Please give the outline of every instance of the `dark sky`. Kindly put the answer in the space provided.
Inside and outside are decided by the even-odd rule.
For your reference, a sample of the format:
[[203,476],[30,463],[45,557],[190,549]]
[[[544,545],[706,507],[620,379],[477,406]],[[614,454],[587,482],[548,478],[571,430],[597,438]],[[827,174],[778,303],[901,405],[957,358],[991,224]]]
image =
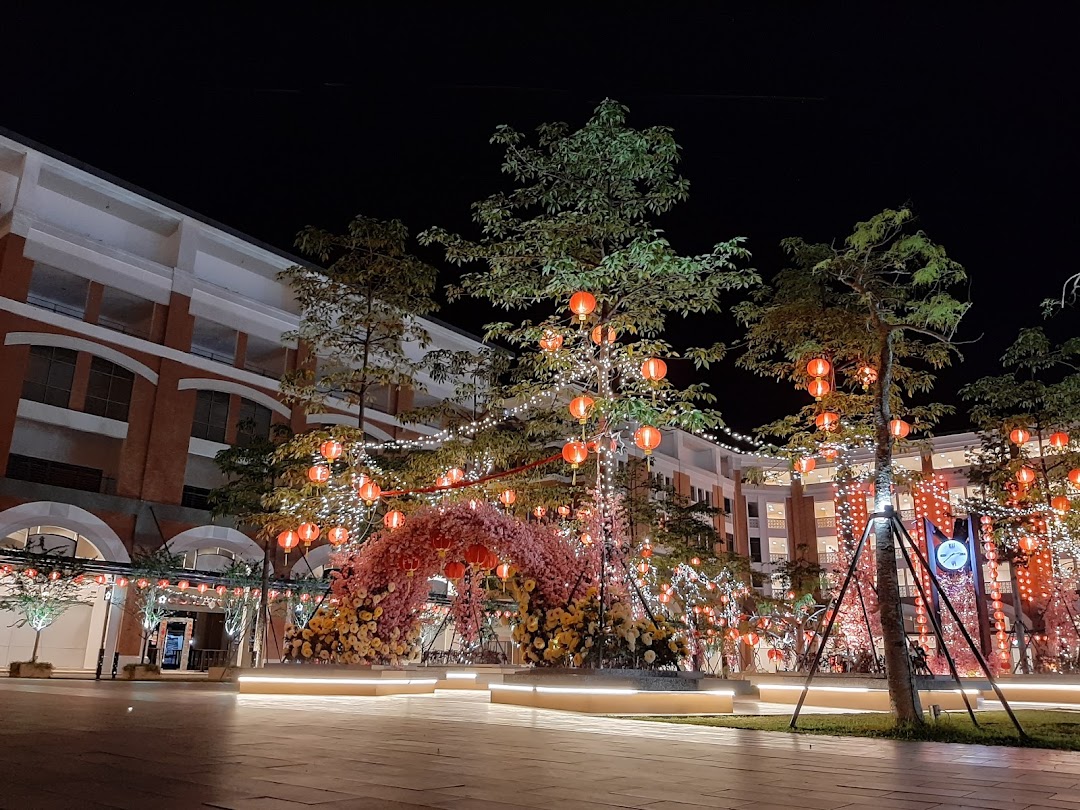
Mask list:
[[[629,104],[633,126],[671,125],[682,146],[692,199],[660,222],[680,251],[696,252],[735,235],[747,236],[756,267],[767,275],[780,268],[779,239],[794,234],[818,241],[844,237],[854,222],[887,207],[912,202],[925,229],[970,270],[974,304],[964,336],[984,338],[965,350],[967,362],[944,376],[937,396],[951,401],[959,384],[995,370],[998,358],[1019,327],[1042,322],[1036,305],[1075,271],[1076,213],[1071,197],[1078,179],[1076,11],[1037,13],[1015,3],[1000,12],[986,4],[747,4],[747,10],[715,4],[385,4],[389,10],[330,11],[313,3],[224,14],[170,4],[145,15],[113,16],[97,7],[80,16],[66,12],[7,12],[0,125],[284,249],[302,224],[339,227],[354,213],[403,219],[416,232],[434,224],[468,230],[469,204],[500,187],[499,152],[486,141],[500,122],[527,129],[549,119],[581,124],[604,96]],[[753,378],[728,363],[710,376],[731,426],[746,430],[804,401],[787,388]],[[716,318],[673,327],[674,343],[738,337],[731,324]],[[489,313],[473,304],[444,308],[443,319],[477,331]],[[1076,311],[1051,323],[1055,332],[1075,331]]]

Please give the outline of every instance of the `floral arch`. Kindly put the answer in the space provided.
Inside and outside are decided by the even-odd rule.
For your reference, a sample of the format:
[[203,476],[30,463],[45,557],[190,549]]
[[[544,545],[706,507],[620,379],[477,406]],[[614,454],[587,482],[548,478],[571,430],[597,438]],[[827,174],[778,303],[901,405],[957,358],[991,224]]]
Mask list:
[[[402,528],[378,532],[356,551],[344,551],[333,558],[338,569],[332,585],[333,598],[314,615],[306,628],[298,629],[290,639],[288,657],[348,663],[398,663],[417,658],[422,609],[429,596],[428,579],[433,576],[446,575],[449,564],[460,563],[451,573],[458,592],[450,607],[460,629],[468,633],[470,611],[486,599],[487,587],[499,564],[510,567],[501,571],[514,593],[527,592],[530,609],[542,611],[567,607],[596,584],[599,553],[561,534],[554,525],[521,521],[486,503],[471,502],[424,509],[410,516]],[[479,559],[479,546],[490,553],[486,562]]]

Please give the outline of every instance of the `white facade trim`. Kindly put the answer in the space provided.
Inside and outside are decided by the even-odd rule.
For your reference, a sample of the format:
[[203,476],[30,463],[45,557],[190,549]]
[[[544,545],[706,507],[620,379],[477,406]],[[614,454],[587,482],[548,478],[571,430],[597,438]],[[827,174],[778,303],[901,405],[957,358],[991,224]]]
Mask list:
[[193,455],[210,458],[216,457],[217,453],[223,450],[229,449],[229,445],[211,441],[195,437],[191,437],[189,441],[188,454]]
[[128,423],[121,421],[30,400],[20,399],[17,410],[17,416],[22,419],[70,428],[78,431],[106,436],[122,440],[127,438]]
[[30,345],[58,347],[84,352],[100,357],[143,377],[156,386],[160,375],[144,364],[119,351],[92,341],[68,335],[42,332],[11,332],[6,335],[5,345]]
[[262,560],[264,556],[264,550],[251,538],[235,529],[223,526],[206,525],[182,531],[168,540],[167,546],[170,553],[179,555],[191,551],[198,551],[211,547],[227,548],[246,562],[254,562]]
[[237,395],[262,405],[287,418],[291,416],[291,410],[285,405],[269,395],[243,384],[226,380],[206,378],[183,378],[178,381],[178,390],[212,390]]
[[13,532],[33,526],[49,525],[62,527],[80,534],[93,544],[107,561],[131,563],[130,556],[122,541],[106,523],[91,513],[74,505],[48,501],[23,503],[0,513],[0,538]]

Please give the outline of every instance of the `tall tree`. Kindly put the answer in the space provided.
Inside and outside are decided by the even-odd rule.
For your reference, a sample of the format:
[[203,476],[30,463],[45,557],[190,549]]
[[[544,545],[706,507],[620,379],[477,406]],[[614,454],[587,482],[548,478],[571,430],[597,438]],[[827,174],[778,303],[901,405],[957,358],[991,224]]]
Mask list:
[[[896,417],[906,415],[916,429],[928,427],[945,409],[941,406],[910,406],[910,396],[931,389],[935,370],[948,364],[957,351],[955,335],[969,304],[955,292],[967,283],[966,271],[922,231],[914,228],[910,209],[887,210],[857,225],[841,245],[808,243],[797,237],[782,242],[794,265],[737,312],[748,328],[748,350],[739,362],[762,375],[804,382],[808,360],[826,357],[836,371],[830,394],[798,415],[771,427],[801,453],[815,441],[815,415],[838,412],[851,436],[868,443],[874,450],[874,481],[877,512],[892,504],[894,488],[893,452],[896,435],[911,426]],[[875,521],[877,587],[890,697],[899,724],[921,724],[922,714],[912,675],[902,611],[891,526],[884,520]],[[846,384],[852,390],[835,392]]]
[[296,265],[282,272],[281,279],[288,282],[300,306],[300,326],[283,337],[307,345],[318,360],[318,370],[307,364],[283,376],[282,391],[288,400],[301,403],[312,413],[326,408],[333,398],[358,408],[358,427],[365,426],[365,409],[377,391],[403,386],[416,388],[418,372],[425,367],[424,352],[431,338],[418,319],[438,309],[432,297],[438,271],[408,252],[409,230],[399,221],[383,221],[357,215],[342,235],[309,225],[300,232],[295,243],[301,252],[323,264],[322,269]]

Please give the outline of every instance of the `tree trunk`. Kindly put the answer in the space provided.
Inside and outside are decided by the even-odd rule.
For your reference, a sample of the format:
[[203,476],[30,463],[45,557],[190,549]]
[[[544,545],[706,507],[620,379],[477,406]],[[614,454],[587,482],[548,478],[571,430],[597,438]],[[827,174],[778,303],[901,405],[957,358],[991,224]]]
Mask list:
[[32,652],[31,663],[36,663],[38,656],[41,630],[36,628],[35,633],[35,640]]
[[261,587],[258,613],[256,617],[255,628],[253,666],[262,667],[265,663],[265,649],[266,643],[269,606],[269,598],[268,593],[270,566],[271,544],[270,540],[267,536],[264,540],[264,556],[262,568]]
[[[905,629],[891,521],[877,518],[874,528],[876,548],[877,589],[884,648],[885,665],[891,705],[899,725],[917,725],[923,722],[921,706],[914,681]],[[875,513],[892,512],[893,477],[892,472],[892,436],[888,427],[892,417],[889,398],[893,369],[893,332],[888,331],[882,342],[879,366],[879,377],[875,391]]]

